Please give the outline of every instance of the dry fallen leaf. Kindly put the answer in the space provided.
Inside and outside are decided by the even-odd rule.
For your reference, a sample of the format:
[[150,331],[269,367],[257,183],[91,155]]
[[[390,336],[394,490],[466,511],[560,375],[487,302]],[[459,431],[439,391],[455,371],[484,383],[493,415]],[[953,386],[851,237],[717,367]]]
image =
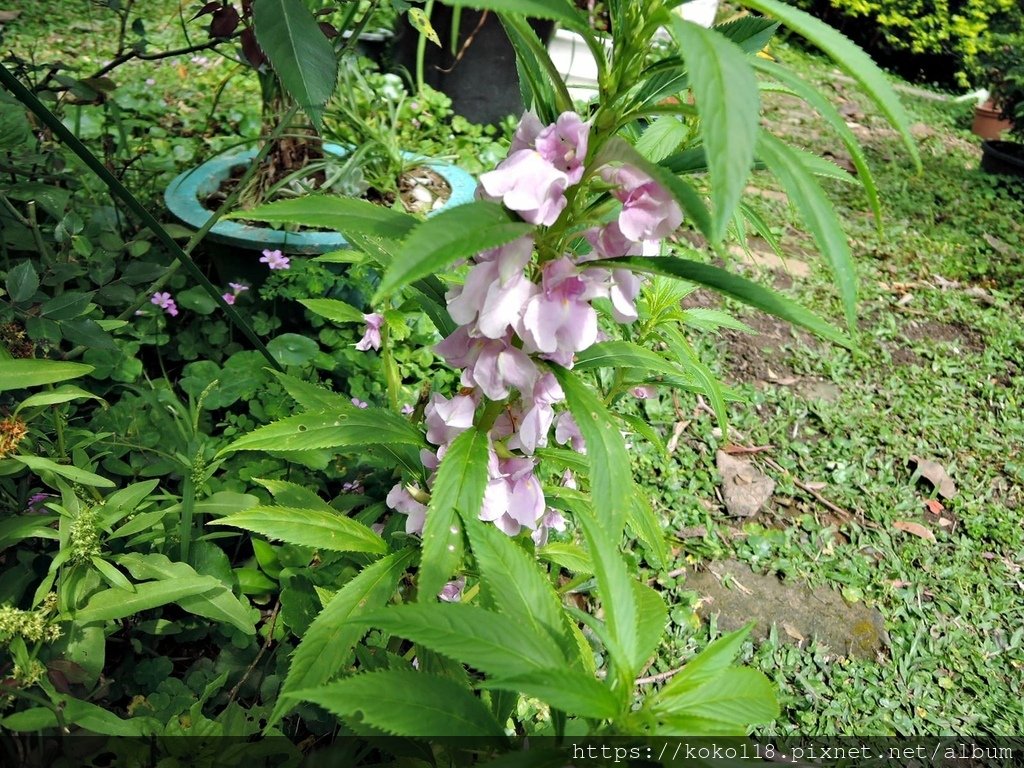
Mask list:
[[760,472],[751,461],[734,457],[719,449],[716,454],[717,468],[722,479],[722,495],[728,514],[737,517],[749,517],[757,513],[766,501],[770,498],[775,486],[774,481]]
[[945,509],[941,502],[936,499],[929,499],[925,501],[925,506],[930,513],[936,516],[941,516]]
[[773,445],[753,446],[744,446],[731,443],[727,443],[721,450],[731,455],[755,454],[775,449]]
[[805,639],[804,635],[799,632],[793,625],[787,622],[783,622],[782,627],[785,633],[791,638],[798,642],[803,642]]
[[921,524],[912,522],[900,521],[894,521],[893,527],[899,530],[933,542],[937,541],[934,535],[928,528]]
[[916,472],[933,486],[940,496],[946,499],[952,498],[956,493],[956,487],[943,466],[934,461],[916,456],[910,456],[908,460],[916,466]]

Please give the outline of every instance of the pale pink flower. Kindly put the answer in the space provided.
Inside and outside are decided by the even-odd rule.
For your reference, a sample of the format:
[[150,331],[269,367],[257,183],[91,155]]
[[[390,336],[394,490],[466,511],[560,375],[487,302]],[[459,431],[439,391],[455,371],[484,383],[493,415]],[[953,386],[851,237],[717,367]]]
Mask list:
[[364,401],[363,401],[356,397],[352,397],[351,400],[352,404],[358,408],[363,409],[368,408],[368,404]]
[[597,334],[597,315],[587,299],[588,284],[580,276],[573,261],[565,257],[543,264],[542,290],[531,297],[524,310],[519,330],[527,352],[538,352],[563,366],[571,367],[574,353],[585,349],[595,343]]
[[282,254],[281,250],[265,250],[262,251],[262,256],[259,261],[268,265],[269,269],[274,270],[286,270],[290,268],[290,259]]
[[387,506],[407,516],[405,528],[407,534],[418,534],[422,533],[427,507],[412,497],[408,490],[399,482],[391,489],[386,498]]
[[465,587],[465,578],[460,578],[446,583],[438,595],[439,599],[445,602],[459,602],[463,591]]
[[484,495],[483,505],[479,516],[481,520],[494,522],[497,527],[508,535],[517,535],[523,526],[534,531],[545,509],[545,501],[541,486],[534,474],[536,460],[527,458],[498,459],[492,450],[489,466],[490,479]]
[[623,236],[629,240],[637,241],[666,238],[679,227],[683,219],[682,211],[672,195],[662,186],[640,170],[626,165],[602,171],[602,178],[618,187],[613,193],[623,204],[618,219],[618,226]]
[[366,323],[366,329],[362,338],[355,346],[355,350],[366,351],[370,349],[379,350],[382,342],[380,330],[384,321],[383,315],[376,313],[364,314],[363,318]]
[[426,438],[430,443],[440,446],[447,446],[460,434],[472,426],[477,403],[470,396],[458,395],[449,399],[438,393],[434,393],[427,405],[424,412],[427,429]]
[[234,305],[236,300],[236,295],[232,293],[226,293],[222,295],[222,299],[229,305]]
[[242,293],[249,290],[250,286],[244,283],[229,282],[228,284],[232,291],[235,296],[237,296]]
[[169,316],[176,317],[179,313],[175,302],[169,292],[155,292],[150,299],[151,303],[164,310]]
[[509,441],[509,448],[519,448],[528,455],[532,455],[538,447],[546,446],[548,442],[548,434],[554,418],[553,404],[564,400],[564,393],[557,380],[552,373],[544,373],[537,381],[529,398],[523,397],[523,412],[516,437]]
[[566,174],[570,185],[578,184],[584,173],[583,163],[587,153],[589,133],[589,124],[583,122],[578,114],[571,112],[565,112],[560,115],[555,123],[541,130],[536,138],[535,147],[542,157],[556,168]]
[[569,184],[569,177],[546,160],[536,150],[524,149],[512,154],[494,170],[483,174],[479,177],[480,187],[486,199],[501,202],[531,224],[549,226],[555,222],[567,203],[564,192]]
[[464,387],[478,387],[485,396],[493,400],[500,400],[508,396],[512,387],[524,391],[530,391],[539,373],[535,364],[524,351],[511,344],[511,332],[501,339],[472,338],[464,326],[459,328],[434,348],[453,367],[463,369],[461,381]]
[[555,441],[560,445],[571,444],[571,448],[578,453],[586,453],[586,448],[585,441],[579,428],[574,418],[570,412],[567,411],[560,414],[557,418],[555,425]]
[[649,385],[642,386],[633,387],[630,391],[633,396],[638,399],[650,399],[657,396],[657,388]]

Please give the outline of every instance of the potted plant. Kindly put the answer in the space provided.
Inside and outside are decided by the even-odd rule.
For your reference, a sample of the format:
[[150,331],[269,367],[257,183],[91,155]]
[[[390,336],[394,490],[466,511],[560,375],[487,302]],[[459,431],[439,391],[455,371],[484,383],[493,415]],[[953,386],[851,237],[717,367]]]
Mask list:
[[1001,119],[1009,121],[1012,140],[989,139],[982,142],[982,168],[991,173],[1012,175],[1024,178],[1024,33],[1018,32],[997,33],[994,46],[979,58],[990,83],[993,102],[998,105]]
[[[165,191],[165,202],[176,218],[196,229],[203,228],[219,202],[229,196],[234,178],[239,206],[246,210],[273,199],[318,190],[344,194],[366,191],[348,182],[358,173],[353,164],[366,155],[361,144],[380,144],[373,132],[350,132],[344,146],[324,140],[325,113],[339,114],[329,103],[336,89],[339,71],[354,71],[359,37],[382,3],[377,0],[361,13],[358,3],[329,17],[323,12],[314,15],[301,0],[247,0],[238,7],[213,1],[202,7],[196,17],[210,15],[209,36],[226,41],[237,38],[241,44],[239,61],[257,72],[261,97],[262,137],[267,146],[216,157],[177,176]],[[347,247],[346,240],[333,232],[283,230],[237,220],[216,222],[208,238],[220,244],[256,251],[270,249],[296,254],[319,254]],[[423,161],[451,190],[446,202],[453,205],[472,199],[473,180],[464,171],[441,161]],[[359,115],[347,108],[346,118],[359,122]],[[254,173],[244,174],[255,159],[260,163]]]

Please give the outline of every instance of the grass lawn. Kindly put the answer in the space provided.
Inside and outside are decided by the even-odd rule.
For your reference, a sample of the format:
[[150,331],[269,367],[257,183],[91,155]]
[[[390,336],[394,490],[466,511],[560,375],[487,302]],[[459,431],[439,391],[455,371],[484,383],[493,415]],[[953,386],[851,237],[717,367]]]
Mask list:
[[[651,399],[639,405],[675,448],[666,454],[639,442],[633,453],[638,481],[664,516],[666,530],[675,536],[675,559],[663,574],[650,573],[670,602],[670,626],[663,653],[647,674],[670,671],[702,648],[718,629],[694,615],[701,596],[687,584],[693,573],[734,558],[756,571],[838,590],[847,601],[877,607],[886,626],[886,646],[871,658],[848,659],[781,625],[747,648],[744,656],[777,684],[784,714],[762,733],[851,734],[1024,733],[1024,436],[1024,230],[1021,199],[978,170],[979,144],[967,131],[969,107],[907,96],[924,168],[917,174],[895,135],[827,65],[785,45],[773,52],[813,77],[842,109],[866,147],[884,208],[884,231],[879,233],[860,187],[827,183],[852,242],[860,279],[858,350],[852,353],[696,292],[690,305],[729,309],[763,334],[757,337],[734,331],[698,334],[705,358],[741,399],[730,407],[730,434],[723,434],[709,410],[689,397]],[[207,121],[210,95],[230,70],[226,62],[129,64],[121,77],[152,110],[158,105],[137,81],[152,75],[163,113],[148,151],[166,155],[168,174],[217,146],[215,121]],[[784,259],[757,237],[731,253],[732,266],[777,287],[831,319],[842,315],[826,266],[768,175],[757,172],[746,200],[776,227]],[[23,18],[8,28],[6,44],[22,54],[78,56],[83,74],[101,64],[110,43],[111,17],[89,2],[27,4]],[[725,445],[771,447],[743,456],[776,482],[771,499],[756,516],[738,521],[724,515],[715,452]],[[847,163],[840,144],[814,116],[798,113],[784,95],[766,94],[765,120],[813,151]],[[256,105],[232,84],[217,109],[226,134],[254,126]],[[956,493],[943,499],[911,468],[911,456],[936,461],[956,484]],[[149,32],[153,40],[181,42],[174,2],[160,2]]]

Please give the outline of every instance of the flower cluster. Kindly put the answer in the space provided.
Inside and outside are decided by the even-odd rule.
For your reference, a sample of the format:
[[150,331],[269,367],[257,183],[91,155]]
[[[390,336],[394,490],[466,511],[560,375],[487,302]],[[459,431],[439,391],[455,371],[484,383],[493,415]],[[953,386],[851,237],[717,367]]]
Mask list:
[[223,300],[229,305],[234,305],[239,295],[244,292],[249,290],[249,286],[243,283],[229,282],[228,284],[232,291],[227,292],[222,295]]
[[[601,263],[603,259],[648,254],[682,223],[682,211],[670,193],[642,170],[622,163],[587,169],[590,126],[575,113],[564,112],[553,125],[544,126],[529,112],[520,122],[507,158],[496,169],[481,176],[477,196],[502,204],[539,229],[508,244],[474,255],[463,284],[447,293],[447,309],[459,327],[435,348],[461,375],[462,392],[451,399],[435,393],[425,409],[426,438],[437,450],[422,452],[424,467],[435,470],[454,438],[473,425],[479,406],[486,401],[504,401],[501,415],[488,426],[490,439],[487,486],[480,516],[511,536],[527,528],[539,544],[545,540],[549,528],[562,529],[565,520],[547,505],[537,475],[536,449],[547,445],[553,426],[555,441],[584,452],[583,438],[569,411],[556,414],[555,407],[565,396],[548,363],[571,369],[576,356],[601,338],[594,299],[608,299],[614,320],[626,324],[638,318],[635,304],[640,288],[639,278],[630,271]],[[593,223],[569,249],[538,259],[537,252],[550,253],[551,238],[544,239],[545,249],[535,247],[562,217],[577,215],[566,192],[591,181],[588,191],[609,195],[621,204],[614,219]],[[398,484],[389,493],[387,505],[407,515],[406,531],[421,532],[427,509],[425,492]],[[367,315],[367,331],[358,348],[374,346],[375,316]],[[562,481],[573,484],[569,474]]]
[[179,313],[176,303],[169,292],[155,292],[150,299],[151,303],[164,310],[170,317],[176,317]]

